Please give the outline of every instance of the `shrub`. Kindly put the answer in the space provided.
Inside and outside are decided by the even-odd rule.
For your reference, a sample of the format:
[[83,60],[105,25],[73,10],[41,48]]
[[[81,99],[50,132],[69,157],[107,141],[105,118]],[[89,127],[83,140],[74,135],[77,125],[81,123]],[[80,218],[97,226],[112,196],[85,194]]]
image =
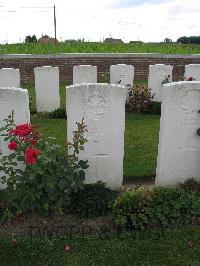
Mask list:
[[56,119],[63,119],[67,118],[65,109],[59,108],[54,111],[49,113],[49,118]]
[[187,179],[183,184],[179,184],[180,188],[181,188],[187,191],[191,192],[195,192],[199,194],[200,194],[200,181],[193,178],[189,178],[191,179]]
[[103,216],[107,215],[110,211],[109,204],[110,201],[114,200],[114,198],[116,198],[118,192],[106,187],[105,184],[101,182],[98,182],[94,184],[85,184],[83,188],[83,190],[79,190],[76,194],[73,190],[70,194],[71,201],[71,205],[69,206],[69,210],[71,213],[75,213],[81,216],[82,217],[94,217]]
[[7,206],[7,195],[6,190],[0,190],[0,219],[1,219],[5,210]]
[[148,112],[150,114],[154,114],[161,115],[161,103],[159,102],[153,102],[153,100],[150,104]]
[[130,87],[128,87],[128,99],[126,103],[126,112],[131,113],[129,112],[147,113],[149,111],[151,103],[151,97],[150,92],[147,87],[132,86],[128,85],[126,85]]
[[41,112],[37,113],[37,117],[39,117],[43,119],[66,119],[67,117],[65,109],[59,108],[51,112]]
[[119,196],[114,202],[111,206],[112,210],[112,216],[116,225],[120,228],[133,229],[143,229],[153,227],[166,227],[182,225],[189,225],[194,223],[194,221],[199,221],[200,217],[200,198],[197,194],[190,192],[190,193],[182,189],[178,188],[163,188],[159,188],[147,189],[137,189],[126,192]]
[[[62,208],[70,203],[69,190],[82,188],[83,182],[85,178],[85,174],[84,169],[88,168],[87,161],[78,161],[78,156],[79,150],[83,150],[83,144],[87,141],[84,137],[84,133],[86,130],[86,126],[83,121],[77,124],[78,129],[74,133],[73,143],[67,145],[74,150],[68,158],[60,153],[60,145],[54,144],[49,140],[48,141],[44,141],[39,134],[37,127],[30,124],[27,124],[15,126],[13,123],[13,119],[10,115],[6,121],[6,126],[0,129],[5,141],[8,141],[8,148],[13,152],[7,156],[4,156],[0,161],[0,171],[4,171],[5,175],[1,177],[2,183],[7,183],[7,191],[9,194],[9,200],[8,198],[10,208],[7,208],[4,217],[9,217],[22,212],[33,211],[40,212],[46,214],[51,211],[62,211]],[[23,172],[19,166],[20,162],[23,169]]]

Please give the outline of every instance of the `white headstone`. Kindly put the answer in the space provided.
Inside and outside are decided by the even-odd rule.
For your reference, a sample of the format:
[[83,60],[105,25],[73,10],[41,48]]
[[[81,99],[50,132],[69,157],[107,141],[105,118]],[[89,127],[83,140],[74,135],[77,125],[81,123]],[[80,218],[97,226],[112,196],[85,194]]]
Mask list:
[[122,64],[119,64],[115,65],[111,65],[110,68],[110,83],[113,84],[121,85],[126,87],[126,97],[128,100],[128,88],[130,87],[126,85],[128,85],[133,86],[134,74],[134,66],[130,65]]
[[[5,124],[4,119],[5,119],[14,112],[14,123],[17,125],[27,123],[31,122],[30,121],[29,101],[28,92],[26,89],[16,88],[1,88],[0,91],[0,128],[4,126]],[[7,147],[8,143],[4,141],[4,137],[0,137],[0,157],[3,156],[8,155],[10,152]],[[5,187],[5,185],[1,184],[1,180],[0,182],[0,189]],[[0,175],[2,174],[1,172]]]
[[194,82],[180,82],[168,84],[164,86],[162,107],[161,114],[160,130],[157,165],[156,185],[175,185],[184,181],[189,178],[200,178],[200,136],[197,135],[197,129],[200,128],[200,113],[197,112],[200,110],[200,82]]
[[100,180],[106,183],[109,187],[116,188],[120,188],[123,180],[123,168],[124,146],[125,114],[125,103],[126,97],[125,88],[119,85],[99,84],[83,84],[81,85],[76,85],[67,87],[67,111],[68,115],[67,124],[67,133],[68,141],[72,142],[73,134],[72,132],[76,129],[76,122],[80,122],[84,116],[84,118],[88,131],[85,135],[88,141],[85,145],[85,150],[80,152],[79,159],[88,160],[89,164],[89,167],[86,171],[86,183],[94,183]]
[[3,68],[1,69],[0,70],[0,87],[10,87],[8,88],[14,87],[19,88],[20,86],[20,76],[19,69],[9,68]]
[[97,83],[97,68],[96,66],[88,65],[80,65],[78,66],[74,66],[73,69],[73,84],[91,83]]
[[185,68],[185,75],[184,73],[185,80],[189,80],[187,79],[192,78],[197,81],[200,81],[200,64],[188,64],[190,65],[186,65]]
[[56,109],[60,108],[59,84],[59,67],[43,66],[42,67],[38,67],[34,69],[35,77],[35,82],[36,102],[37,112],[51,112],[55,110]]
[[156,102],[162,102],[162,98],[163,84],[164,80],[168,79],[170,83],[172,80],[172,72],[173,66],[169,65],[161,64],[156,64],[154,65],[149,65],[148,87],[150,89],[151,95],[153,98],[152,100]]

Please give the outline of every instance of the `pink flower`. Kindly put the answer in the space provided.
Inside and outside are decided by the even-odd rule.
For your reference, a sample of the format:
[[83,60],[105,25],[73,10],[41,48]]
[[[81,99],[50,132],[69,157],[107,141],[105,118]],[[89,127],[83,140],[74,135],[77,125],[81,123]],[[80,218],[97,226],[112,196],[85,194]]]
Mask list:
[[68,252],[72,249],[71,248],[69,245],[65,244],[64,247],[64,252]]

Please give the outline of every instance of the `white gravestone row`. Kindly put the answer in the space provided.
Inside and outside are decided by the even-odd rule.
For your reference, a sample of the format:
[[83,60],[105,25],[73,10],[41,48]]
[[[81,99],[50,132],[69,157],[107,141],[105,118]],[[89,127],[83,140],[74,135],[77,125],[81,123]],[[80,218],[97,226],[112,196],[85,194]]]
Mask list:
[[110,84],[116,84],[121,85],[126,87],[126,97],[128,100],[128,90],[129,86],[127,85],[133,86],[134,74],[134,66],[130,65],[122,64],[118,64],[116,65],[111,65],[110,68]]
[[0,71],[0,87],[14,87],[19,88],[20,86],[20,76],[19,69],[9,68],[1,68]]
[[167,80],[170,82],[172,81],[172,72],[173,66],[169,65],[161,64],[157,64],[153,65],[150,65],[149,68],[148,84],[148,88],[150,89],[151,96],[153,101],[158,102],[162,102],[163,82]]
[[76,126],[76,122],[81,121],[83,117],[89,131],[85,134],[88,141],[85,145],[85,150],[80,152],[79,159],[88,160],[89,167],[86,171],[86,183],[93,183],[100,180],[104,182],[109,186],[113,188],[120,188],[123,180],[123,167],[124,145],[125,117],[125,104],[126,96],[125,87],[117,85],[101,84],[84,84],[80,85],[76,85],[67,87],[67,111],[68,115],[67,124],[67,133],[68,141],[71,142],[73,137],[73,132]]
[[200,64],[188,64],[190,65],[186,65],[185,68],[185,72],[184,76],[185,80],[187,80],[192,77],[194,80],[199,81],[200,81]]
[[161,114],[160,129],[156,179],[156,185],[162,186],[169,185],[176,185],[183,182],[189,178],[200,178],[200,136],[197,135],[197,130],[200,126],[200,113],[197,112],[200,110],[200,82],[193,81],[191,82],[178,82],[164,85],[162,106],[161,109]]
[[[0,91],[0,128],[4,126],[5,124],[4,119],[5,119],[14,112],[14,122],[16,125],[20,124],[29,123],[30,121],[29,101],[28,92],[26,89],[16,88],[1,88]],[[4,137],[0,137],[0,157],[3,156],[8,155],[10,152],[7,147],[8,143],[4,141]],[[6,187],[0,182],[0,189],[4,187]],[[1,175],[3,173],[0,173],[0,177]]]
[[37,112],[51,112],[55,110],[56,109],[60,108],[60,104],[59,85],[59,71],[58,67],[44,66],[42,67],[38,67],[34,69],[35,77],[35,84],[36,100],[36,104]]

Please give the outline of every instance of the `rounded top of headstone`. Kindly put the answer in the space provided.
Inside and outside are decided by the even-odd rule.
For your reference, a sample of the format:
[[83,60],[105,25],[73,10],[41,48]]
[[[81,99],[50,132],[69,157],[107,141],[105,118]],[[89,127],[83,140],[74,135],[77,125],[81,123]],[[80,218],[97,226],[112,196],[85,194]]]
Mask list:
[[11,68],[0,68],[0,70],[10,70],[8,71],[12,70],[19,71],[19,69]]
[[195,86],[199,85],[200,87],[200,81],[177,81],[179,82],[174,82],[163,84],[164,87],[168,87],[181,86],[187,86],[193,84],[191,85],[197,84]]
[[89,65],[77,65],[75,66],[74,67],[74,68],[79,67],[95,67],[97,66]]
[[152,69],[161,69],[165,70],[168,69],[172,70],[173,68],[173,66],[164,64],[155,64],[153,65],[149,65],[149,68]]
[[3,93],[3,94],[7,94],[12,95],[13,93],[17,95],[28,95],[28,91],[27,89],[12,87],[1,87],[0,90],[0,94]]
[[34,72],[41,71],[50,71],[48,70],[54,71],[52,70],[57,71],[60,69],[58,67],[48,66],[39,66],[41,67],[36,67],[34,68]]
[[185,65],[191,67],[192,66],[196,67],[197,66],[198,67],[199,66],[200,68],[200,64],[187,64],[189,65]]
[[78,88],[76,89],[85,88],[89,88],[91,87],[98,88],[100,88],[98,89],[107,87],[112,88],[119,88],[125,91],[126,90],[125,86],[115,84],[103,83],[80,83],[82,84],[78,84],[67,86],[65,87],[68,89],[74,89]]
[[134,66],[133,65],[123,64],[114,64],[116,65],[111,65],[110,68],[122,68],[120,67],[125,68],[134,68]]

